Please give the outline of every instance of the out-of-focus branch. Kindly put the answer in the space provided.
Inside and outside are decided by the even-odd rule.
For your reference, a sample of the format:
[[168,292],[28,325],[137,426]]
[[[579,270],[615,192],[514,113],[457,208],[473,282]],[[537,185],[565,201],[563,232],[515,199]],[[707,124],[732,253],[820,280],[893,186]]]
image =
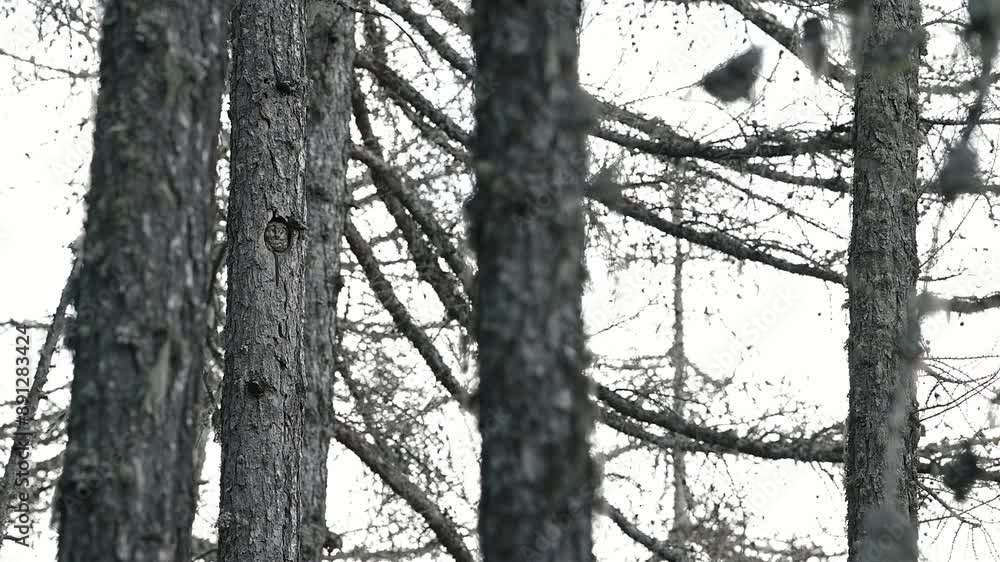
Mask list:
[[470,135],[401,76],[386,64],[373,58],[370,54],[359,50],[355,58],[355,66],[371,73],[379,84],[393,97],[412,106],[427,118],[452,139],[466,146],[470,144]]
[[41,322],[24,320],[25,321],[19,321],[12,318],[12,319],[6,321],[0,322],[0,326],[15,328],[17,327],[21,327],[32,330],[47,330],[51,327],[51,323],[45,323]]
[[657,215],[639,203],[622,197],[599,196],[595,198],[612,210],[643,223],[670,236],[675,236],[734,257],[743,260],[747,260],[768,265],[776,269],[823,280],[842,285],[846,285],[846,279],[842,274],[813,265],[792,263],[759,250],[753,249],[737,238],[720,233],[710,233],[700,232],[671,222]]
[[38,69],[53,72],[75,80],[85,80],[97,78],[98,74],[96,72],[82,71],[76,71],[64,68],[56,67],[39,62],[34,57],[28,58],[22,57],[1,48],[0,49],[0,56],[5,56],[13,60],[31,65]]
[[[407,210],[401,199],[407,195],[398,175],[387,168],[370,168],[372,180],[377,189],[377,194],[396,223],[406,243],[417,269],[418,276],[432,287],[451,317],[463,325],[468,325],[472,307],[454,280],[454,276],[441,268],[438,263],[438,251],[446,245],[447,237],[440,232],[436,232],[440,245],[436,248],[425,239],[413,216]],[[363,95],[356,86],[352,94],[352,103],[356,124],[361,134],[366,149],[376,157],[381,158],[381,146],[373,131],[366,103]],[[426,216],[424,232],[433,232],[434,230]],[[449,264],[452,268],[464,266],[460,261],[454,261]],[[457,257],[452,247],[453,260]],[[411,207],[416,207],[411,197]]]
[[[746,0],[721,0],[721,2],[729,6],[739,13],[749,22],[768,35],[784,48],[808,64],[808,60],[799,45],[796,35],[793,30],[786,27],[780,23],[769,13]],[[831,60],[827,60],[826,66],[828,70],[827,75],[830,79],[837,81],[849,89],[853,88],[854,77],[847,69]]]
[[607,515],[626,535],[645,547],[651,552],[668,562],[686,562],[691,559],[679,548],[667,542],[656,539],[641,530],[624,516],[619,509],[611,505],[607,505]]
[[376,297],[393,319],[398,330],[412,343],[431,369],[436,378],[448,392],[462,404],[468,403],[468,393],[454,376],[430,339],[416,324],[407,310],[397,297],[390,284],[380,270],[378,261],[371,248],[352,222],[348,220],[345,225],[345,235],[351,249],[363,270]]
[[449,0],[430,0],[430,4],[441,13],[445,20],[461,30],[468,32],[468,22],[467,17],[463,10]]
[[415,484],[406,477],[398,468],[387,462],[376,448],[365,442],[364,437],[342,422],[335,420],[333,429],[335,439],[354,453],[372,472],[376,474],[418,514],[424,519],[446,551],[458,562],[474,562],[475,558],[468,549],[458,531],[457,525]]
[[979,297],[954,297],[947,300],[946,309],[952,312],[967,314],[972,313],[977,313],[996,308],[1000,308],[1000,291],[990,295]]
[[433,245],[439,249],[445,261],[462,282],[467,296],[472,290],[468,267],[460,252],[453,242],[451,237],[442,227],[417,193],[405,185],[398,173],[380,157],[363,147],[353,145],[347,150],[351,158],[363,163],[371,170],[373,177],[377,175],[385,179],[386,187],[399,200],[425,233]]
[[735,431],[720,431],[690,422],[671,412],[658,412],[647,409],[625,398],[602,384],[597,386],[597,398],[614,410],[639,421],[652,424],[699,441],[765,459],[791,459],[809,462],[843,462],[843,443],[833,443],[817,439],[784,439],[772,442],[764,442],[739,436]]

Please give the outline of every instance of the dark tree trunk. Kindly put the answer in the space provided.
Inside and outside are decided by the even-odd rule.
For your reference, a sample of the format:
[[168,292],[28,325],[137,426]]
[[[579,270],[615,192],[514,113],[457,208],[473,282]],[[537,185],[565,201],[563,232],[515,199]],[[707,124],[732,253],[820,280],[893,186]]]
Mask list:
[[303,343],[305,237],[304,144],[308,82],[305,70],[304,1],[240,0],[232,13],[233,71],[231,80],[232,166],[227,233],[229,249],[227,311],[221,421],[222,463],[219,526],[219,558],[220,562],[296,562],[299,558],[300,466],[305,385]]
[[473,6],[472,34],[478,68],[476,88],[476,191],[469,205],[471,242],[479,260],[476,335],[479,346],[481,461],[482,489],[479,526],[484,561],[588,561],[592,559],[591,515],[594,485],[587,441],[592,424],[587,382],[583,372],[587,361],[582,330],[581,302],[584,279],[584,219],[581,205],[586,167],[586,130],[592,125],[577,83],[579,1],[548,0],[529,2],[475,0]]
[[306,133],[306,162],[305,181],[309,222],[311,226],[306,264],[305,379],[306,384],[303,452],[301,469],[301,561],[319,562],[328,535],[326,526],[327,460],[333,427],[332,390],[337,338],[336,333],[337,300],[340,282],[340,262],[347,194],[347,150],[350,140],[351,96],[354,50],[354,11],[343,5],[319,0],[311,0],[309,7],[307,62],[310,84],[310,92]]
[[65,461],[56,508],[61,527],[58,558],[61,562],[189,560],[195,500],[193,477],[197,403],[202,385],[206,337],[211,327],[208,294],[217,144],[226,60],[226,11],[223,3],[205,0],[155,3],[111,0],[105,4],[101,46],[100,84],[82,260],[75,301],[77,318],[66,342],[74,352],[74,372]]
[[[862,41],[862,66],[857,76],[855,110],[855,164],[853,188],[853,216],[849,260],[850,331],[848,344],[850,388],[845,480],[848,504],[847,522],[850,560],[898,560],[867,540],[873,527],[864,523],[868,514],[884,508],[896,511],[915,530],[918,502],[914,454],[919,435],[915,412],[916,398],[914,365],[899,343],[913,339],[916,329],[907,319],[908,304],[913,296],[919,269],[916,240],[917,208],[917,157],[920,142],[918,84],[919,46],[914,45],[907,65],[878,65],[872,55],[885,50],[895,33],[920,29],[920,8],[918,0],[874,0],[868,4],[870,12]],[[909,544],[903,551],[915,552],[916,533],[897,528],[887,530]],[[897,431],[892,427],[897,394],[901,400],[901,423]]]

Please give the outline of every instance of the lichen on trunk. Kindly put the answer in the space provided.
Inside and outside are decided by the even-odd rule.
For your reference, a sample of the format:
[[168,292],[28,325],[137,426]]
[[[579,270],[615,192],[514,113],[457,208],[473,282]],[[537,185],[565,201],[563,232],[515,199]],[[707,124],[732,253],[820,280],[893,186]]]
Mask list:
[[[902,33],[914,33],[920,29],[919,0],[873,0],[865,5],[863,36],[857,39],[862,53],[855,88],[853,214],[849,255],[848,280],[850,320],[848,347],[850,381],[845,476],[849,562],[876,560],[907,562],[915,555],[918,496],[914,453],[919,436],[916,415],[916,372],[911,359],[898,345],[919,329],[910,323],[906,313],[915,292],[919,268],[916,239],[917,211],[917,154],[919,146],[918,70],[921,45],[913,43],[906,60],[886,64],[880,54]],[[887,551],[878,539],[884,530],[890,533],[895,550]]]

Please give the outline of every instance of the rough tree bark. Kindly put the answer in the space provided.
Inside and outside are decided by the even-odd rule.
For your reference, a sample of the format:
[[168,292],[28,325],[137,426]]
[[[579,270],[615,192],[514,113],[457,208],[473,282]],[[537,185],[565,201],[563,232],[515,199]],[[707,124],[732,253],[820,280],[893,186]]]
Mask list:
[[305,379],[306,384],[303,453],[300,470],[302,522],[300,526],[301,558],[302,562],[319,562],[324,546],[337,547],[337,539],[326,530],[327,461],[333,425],[332,399],[333,369],[336,362],[336,316],[340,277],[340,262],[347,197],[347,149],[350,143],[351,95],[353,73],[355,13],[349,7],[324,0],[310,0],[307,12],[307,69],[311,85],[306,130],[306,162],[305,183],[309,222],[311,226],[306,260]]
[[305,385],[303,347],[305,237],[304,144],[308,85],[305,65],[304,1],[240,0],[232,13],[233,71],[231,80],[232,168],[227,226],[228,260],[227,318],[224,338],[225,356],[221,416],[222,463],[219,526],[219,560],[223,562],[273,561],[294,562],[299,559],[300,466]]
[[[919,268],[916,240],[917,208],[917,152],[920,144],[918,82],[919,45],[914,43],[906,64],[885,66],[873,56],[900,39],[898,33],[920,30],[919,0],[874,0],[870,2],[860,43],[862,55],[855,89],[853,214],[848,273],[850,320],[848,345],[850,389],[845,475],[849,561],[898,559],[881,551],[874,541],[866,543],[873,526],[864,524],[866,516],[885,507],[896,512],[915,529],[918,507],[915,450],[919,436],[916,409],[915,373],[898,343],[914,336],[907,329],[907,308],[915,292]],[[910,543],[904,550],[915,554],[916,533],[895,526],[885,530],[890,535]],[[897,392],[901,399],[902,426],[898,435],[890,428]]]
[[470,241],[479,261],[475,335],[479,345],[481,461],[482,490],[479,521],[482,554],[485,562],[592,560],[591,524],[595,472],[587,448],[592,419],[584,370],[587,361],[581,322],[581,298],[584,279],[584,220],[581,206],[586,168],[586,132],[594,117],[579,89],[577,31],[580,12],[579,1],[547,0],[528,2],[474,0],[471,33],[477,61],[475,162],[476,191],[469,203]]
[[211,275],[212,196],[216,179],[216,152],[226,60],[226,11],[223,3],[206,0],[147,2],[111,0],[105,4],[101,44],[100,80],[85,234],[74,303],[78,315],[66,342],[74,353],[74,376],[68,426],[68,442],[56,506],[60,526],[59,561],[138,561],[189,560],[194,509],[193,453],[196,431],[195,408],[202,383],[206,337],[211,321],[206,291]]

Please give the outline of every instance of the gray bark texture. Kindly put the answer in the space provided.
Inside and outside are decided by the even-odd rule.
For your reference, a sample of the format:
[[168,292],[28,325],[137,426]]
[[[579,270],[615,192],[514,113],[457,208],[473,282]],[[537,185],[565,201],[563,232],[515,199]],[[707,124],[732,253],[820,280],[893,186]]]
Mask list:
[[[918,0],[874,0],[867,4],[869,12],[860,42],[862,64],[857,76],[855,98],[853,215],[849,254],[848,280],[850,321],[848,346],[850,387],[845,473],[849,562],[876,560],[910,562],[910,557],[879,551],[864,517],[883,508],[899,513],[912,527],[889,529],[889,535],[909,543],[902,551],[915,553],[918,496],[915,451],[919,437],[914,366],[898,344],[919,331],[907,318],[908,305],[915,294],[919,266],[916,239],[917,211],[917,160],[920,143],[918,83],[919,45],[914,45],[905,64],[880,65],[877,56],[900,32],[920,29],[920,6]],[[901,427],[895,431],[892,420],[897,394],[900,399]]]
[[59,483],[56,515],[61,527],[58,558],[61,562],[189,560],[196,497],[193,477],[196,415],[211,317],[207,294],[211,276],[210,255],[220,113],[226,62],[226,12],[224,3],[205,0],[150,2],[111,0],[105,4],[101,44],[100,81],[85,232],[75,298],[76,319],[66,341],[75,358],[64,470]]
[[222,464],[219,527],[219,561],[224,562],[296,562],[299,558],[300,463],[303,441],[305,380],[303,328],[305,294],[304,269],[306,259],[304,174],[307,91],[304,1],[241,0],[232,13],[233,72],[231,79],[232,165],[227,232],[229,246],[227,308],[224,342],[226,352],[221,405]]
[[592,559],[591,520],[595,481],[587,444],[593,418],[584,371],[587,361],[581,321],[582,288],[585,279],[583,193],[586,170],[586,132],[594,118],[584,113],[577,69],[579,1],[548,0],[532,2],[474,0],[471,32],[477,61],[475,158],[476,190],[469,203],[470,241],[478,257],[475,334],[479,346],[481,461],[482,490],[478,525],[484,562],[535,561],[588,561]]
[[327,459],[333,427],[332,392],[337,340],[336,330],[337,302],[340,280],[340,262],[347,197],[347,150],[350,143],[351,94],[353,75],[355,13],[346,6],[326,0],[311,0],[307,6],[307,68],[310,84],[306,130],[306,155],[305,185],[310,229],[306,259],[305,376],[306,387],[303,450],[300,472],[302,522],[300,526],[301,558],[302,562],[319,562],[325,542],[330,547],[337,544],[326,528]]

